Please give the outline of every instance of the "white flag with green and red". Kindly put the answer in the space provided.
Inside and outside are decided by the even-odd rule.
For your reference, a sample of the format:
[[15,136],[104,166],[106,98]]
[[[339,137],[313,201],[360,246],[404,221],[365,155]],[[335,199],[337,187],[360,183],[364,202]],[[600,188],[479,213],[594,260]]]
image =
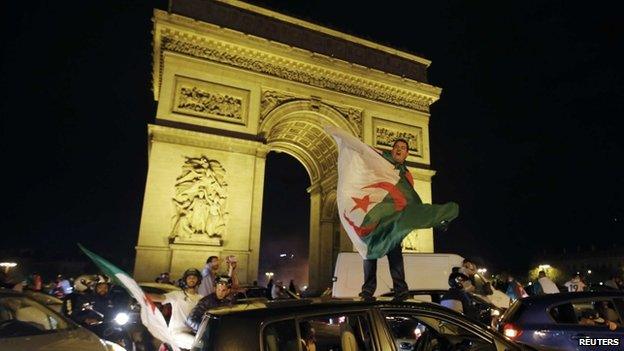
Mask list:
[[100,270],[118,284],[127,290],[130,294],[141,306],[140,314],[142,323],[154,337],[172,346],[175,351],[179,350],[174,342],[174,338],[170,333],[165,318],[156,306],[143,291],[134,279],[126,273],[105,259],[78,244],[81,250],[97,265]]
[[412,176],[406,168],[398,167],[390,161],[391,157],[382,153],[349,134],[335,127],[325,127],[326,131],[335,139],[338,147],[338,168],[337,205],[341,222],[357,251],[366,259],[374,259],[383,257],[393,248],[400,244],[405,237],[413,230],[440,226],[453,220],[458,216],[458,204],[451,202],[441,205],[424,204],[414,189]]

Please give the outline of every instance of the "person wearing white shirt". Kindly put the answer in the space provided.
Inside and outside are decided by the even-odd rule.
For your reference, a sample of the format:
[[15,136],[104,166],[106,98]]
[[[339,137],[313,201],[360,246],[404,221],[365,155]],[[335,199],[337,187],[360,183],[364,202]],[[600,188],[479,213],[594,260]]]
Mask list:
[[544,294],[553,294],[558,293],[560,292],[558,288],[554,282],[549,278],[547,277],[545,272],[544,271],[540,271],[538,275],[538,281]]
[[151,300],[165,304],[170,303],[172,307],[172,312],[168,327],[176,342],[177,347],[183,349],[191,349],[195,338],[190,327],[186,326],[186,320],[192,310],[202,297],[198,292],[198,288],[202,278],[201,272],[193,267],[185,271],[182,279],[184,286],[182,290],[174,291],[162,295],[156,294],[147,294]]
[[586,284],[581,280],[580,275],[577,274],[569,281],[564,284],[568,289],[569,292],[581,292],[585,290]]

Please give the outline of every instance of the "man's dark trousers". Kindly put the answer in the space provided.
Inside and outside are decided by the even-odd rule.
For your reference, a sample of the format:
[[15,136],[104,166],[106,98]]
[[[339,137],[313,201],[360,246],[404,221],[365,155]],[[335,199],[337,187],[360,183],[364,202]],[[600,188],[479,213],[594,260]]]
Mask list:
[[[393,282],[393,288],[396,296],[407,293],[408,289],[405,279],[404,262],[400,244],[387,253],[387,255],[391,277]],[[364,277],[364,283],[362,287],[362,294],[365,294],[369,296],[373,296],[376,289],[376,283],[377,259],[363,259]]]

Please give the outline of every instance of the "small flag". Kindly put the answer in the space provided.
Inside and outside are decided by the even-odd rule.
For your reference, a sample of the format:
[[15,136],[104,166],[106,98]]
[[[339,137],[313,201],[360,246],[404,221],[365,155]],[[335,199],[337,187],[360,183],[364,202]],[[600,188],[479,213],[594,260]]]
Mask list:
[[154,337],[172,346],[175,351],[179,350],[174,342],[174,338],[169,331],[164,317],[160,311],[152,301],[145,294],[136,281],[123,271],[105,259],[87,249],[78,243],[79,248],[98,266],[102,272],[110,277],[119,285],[125,288],[131,295],[141,306],[140,314],[142,323]]
[[338,166],[337,205],[342,224],[357,250],[363,258],[374,259],[383,257],[392,249],[401,243],[404,238],[413,230],[440,226],[453,220],[458,216],[458,205],[452,202],[441,205],[423,204],[413,187],[413,180],[408,170],[403,166],[398,166],[392,163],[379,151],[365,144],[358,139],[335,127],[325,127],[326,131],[335,139],[338,147]]

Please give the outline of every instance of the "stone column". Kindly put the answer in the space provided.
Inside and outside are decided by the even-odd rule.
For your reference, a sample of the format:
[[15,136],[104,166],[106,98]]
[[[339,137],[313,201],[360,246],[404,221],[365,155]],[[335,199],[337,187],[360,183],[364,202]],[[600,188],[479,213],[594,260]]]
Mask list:
[[321,280],[321,265],[324,258],[322,253],[321,238],[321,232],[320,223],[322,202],[320,188],[317,184],[313,184],[308,190],[310,197],[310,220],[309,243],[309,290],[314,291],[320,289],[323,287]]
[[265,145],[257,149],[254,166],[253,189],[251,209],[251,219],[249,237],[249,246],[250,252],[248,274],[246,281],[250,283],[258,279],[259,260],[261,227],[264,183],[266,156],[269,150]]

